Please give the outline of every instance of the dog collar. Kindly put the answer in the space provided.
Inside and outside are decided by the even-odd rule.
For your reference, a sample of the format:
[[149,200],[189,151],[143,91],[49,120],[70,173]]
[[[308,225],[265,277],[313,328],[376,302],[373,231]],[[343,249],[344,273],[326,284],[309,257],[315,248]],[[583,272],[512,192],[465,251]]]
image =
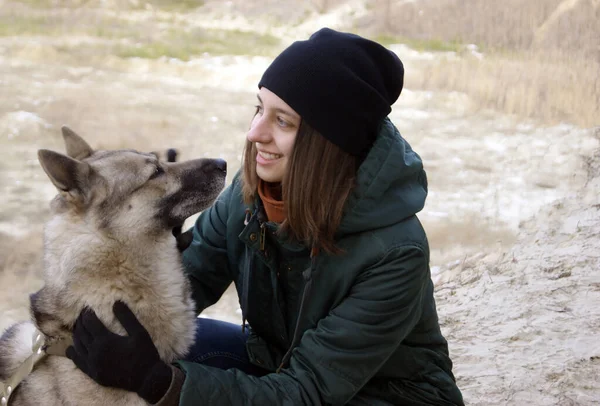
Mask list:
[[34,369],[36,365],[48,355],[66,356],[66,349],[73,343],[71,338],[60,339],[47,345],[45,337],[40,331],[36,329],[32,337],[32,353],[17,369],[13,375],[4,382],[0,381],[0,406],[7,406],[11,395],[17,387]]
[[45,342],[43,334],[36,329],[32,338],[32,353],[17,369],[13,375],[5,382],[0,382],[0,404],[3,406],[7,405],[11,395],[19,384],[29,375],[37,363],[47,355],[43,349]]

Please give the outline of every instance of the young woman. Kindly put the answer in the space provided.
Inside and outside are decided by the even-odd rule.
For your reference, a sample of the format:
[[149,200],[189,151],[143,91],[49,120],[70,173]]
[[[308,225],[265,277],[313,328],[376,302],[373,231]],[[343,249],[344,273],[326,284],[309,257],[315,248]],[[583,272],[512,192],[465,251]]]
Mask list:
[[198,319],[197,341],[188,359],[169,366],[160,361],[152,342],[125,305],[115,305],[115,314],[140,333],[125,338],[93,329],[118,350],[94,357],[96,340],[81,340],[98,321],[93,314],[84,313],[75,327],[76,346],[69,351],[71,359],[99,383],[135,391],[150,403],[190,405],[346,405],[463,405],[462,397],[454,379],[446,341],[440,332],[429,268],[429,248],[425,233],[415,214],[423,208],[428,190],[422,162],[387,117],[403,86],[403,65],[396,55],[378,44],[356,35],[322,29],[305,41],[295,42],[274,60],[259,82],[256,111],[247,135],[243,168],[212,208],[202,213],[193,229],[193,243],[182,253],[199,313],[217,301],[232,281],[236,286],[242,310],[243,327],[209,319]]

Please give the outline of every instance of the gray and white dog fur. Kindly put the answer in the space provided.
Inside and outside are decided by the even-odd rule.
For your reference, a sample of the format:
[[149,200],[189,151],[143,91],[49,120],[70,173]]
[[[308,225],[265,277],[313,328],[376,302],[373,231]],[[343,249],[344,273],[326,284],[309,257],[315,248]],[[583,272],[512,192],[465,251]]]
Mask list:
[[[201,159],[178,163],[159,162],[155,154],[145,154],[131,150],[95,151],[80,137],[67,127],[62,128],[67,155],[42,149],[38,153],[40,163],[59,193],[51,203],[52,217],[45,227],[44,242],[44,287],[30,298],[32,320],[11,326],[0,338],[0,380],[6,380],[31,353],[31,340],[36,326],[44,335],[48,343],[71,336],[73,326],[81,311],[86,308],[93,309],[106,326],[115,333],[126,334],[111,310],[115,300],[124,301],[147,329],[163,361],[170,362],[184,356],[193,342],[195,334],[195,313],[189,283],[183,272],[181,257],[171,230],[193,214],[203,210],[213,203],[224,186],[227,166],[223,160]],[[17,389],[11,398],[10,406],[47,405],[142,405],[147,404],[134,393],[100,386],[83,373],[67,357],[47,356]]]

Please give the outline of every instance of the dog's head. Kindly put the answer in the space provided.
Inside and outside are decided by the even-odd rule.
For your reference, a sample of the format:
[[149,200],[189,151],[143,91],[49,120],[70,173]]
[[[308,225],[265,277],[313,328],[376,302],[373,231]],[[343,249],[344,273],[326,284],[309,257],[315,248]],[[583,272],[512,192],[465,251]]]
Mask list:
[[67,155],[47,150],[38,151],[39,162],[59,192],[52,205],[56,212],[69,212],[94,223],[98,229],[111,229],[116,231],[134,228],[150,232],[168,230],[183,223],[186,218],[205,209],[213,203],[224,186],[226,173],[226,162],[219,159],[200,159],[176,163],[160,162],[155,154],[142,153],[132,150],[104,150],[95,151],[79,136],[67,127],[63,127],[62,132],[66,147]]

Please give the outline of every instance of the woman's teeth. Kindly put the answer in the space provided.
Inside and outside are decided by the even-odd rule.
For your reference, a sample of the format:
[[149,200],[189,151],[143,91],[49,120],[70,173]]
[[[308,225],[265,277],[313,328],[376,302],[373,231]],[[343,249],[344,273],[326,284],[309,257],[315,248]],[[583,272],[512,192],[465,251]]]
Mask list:
[[265,152],[259,151],[259,155],[263,158],[267,160],[274,160],[280,158],[282,155],[277,154],[273,154]]

